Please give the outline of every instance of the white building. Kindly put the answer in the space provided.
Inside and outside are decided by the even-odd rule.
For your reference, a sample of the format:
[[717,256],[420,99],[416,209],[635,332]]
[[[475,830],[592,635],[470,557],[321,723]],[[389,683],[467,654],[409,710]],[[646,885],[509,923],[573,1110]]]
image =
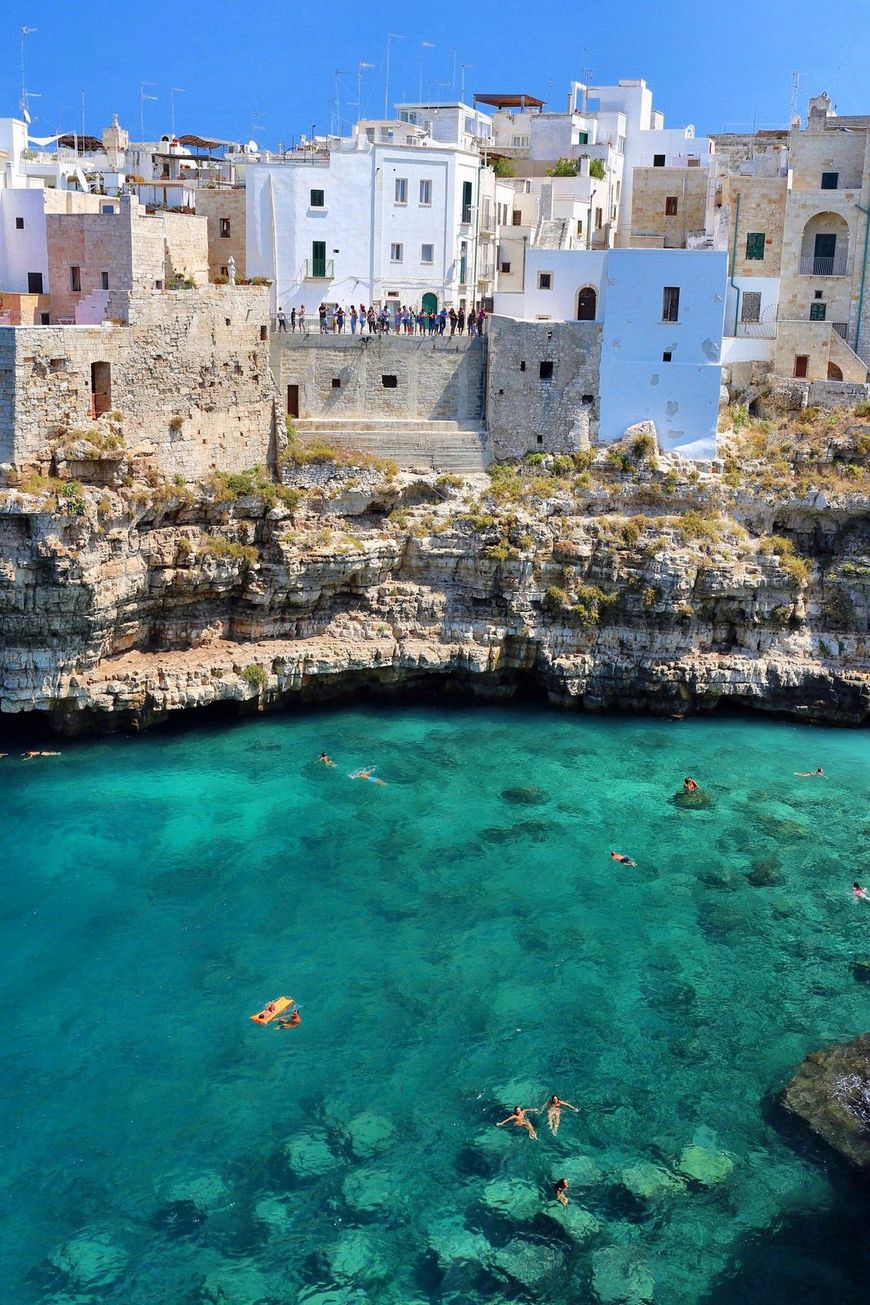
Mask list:
[[333,141],[330,149],[290,157],[280,164],[256,165],[247,168],[247,275],[265,275],[274,282],[274,303],[286,311],[304,304],[310,314],[321,303],[406,304],[428,308],[469,306],[494,291],[496,237],[499,224],[508,220],[510,187],[498,187],[492,170],[484,166],[478,152],[456,144],[431,140],[418,125],[398,119],[393,122],[360,122],[352,138]]
[[643,420],[654,421],[661,448],[697,459],[714,458],[721,380],[721,356],[728,260],[724,252],[679,250],[567,250],[530,247],[527,251],[523,293],[496,293],[493,309],[497,315],[530,321],[584,321],[601,323],[599,390],[599,439],[608,443],[621,437],[628,426]]

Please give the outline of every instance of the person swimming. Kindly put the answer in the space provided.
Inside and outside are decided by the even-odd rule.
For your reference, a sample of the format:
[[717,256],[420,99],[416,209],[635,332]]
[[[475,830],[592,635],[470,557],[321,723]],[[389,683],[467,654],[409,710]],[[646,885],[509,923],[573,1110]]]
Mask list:
[[542,1112],[546,1108],[548,1124],[552,1134],[557,1135],[559,1128],[562,1108],[567,1108],[579,1114],[579,1108],[566,1101],[562,1100],[554,1093],[541,1108]]
[[275,1023],[275,1027],[279,1029],[295,1028],[301,1024],[301,1015],[298,1009],[294,1009],[291,1013],[289,1017],[279,1019]]
[[361,779],[379,785],[385,785],[386,781],[376,776],[374,768],[361,769],[348,776],[352,779]]
[[538,1136],[531,1122],[527,1117],[529,1111],[516,1105],[510,1115],[505,1119],[496,1124],[497,1127],[502,1127],[508,1124],[513,1124],[518,1127],[526,1129],[529,1135],[532,1140],[537,1140]]
[[852,895],[855,900],[861,900],[870,901],[870,893],[855,880],[852,887]]
[[554,1184],[554,1192],[555,1198],[562,1206],[567,1207],[569,1203],[568,1191],[569,1185],[569,1181],[565,1178],[561,1178]]
[[698,783],[691,777],[685,777],[683,785],[685,792],[692,793],[698,791]]
[[52,757],[61,755],[60,751],[27,751],[22,754],[22,759],[32,759],[40,757]]
[[821,777],[828,778],[821,767],[811,772],[794,772],[797,777]]
[[630,858],[614,851],[610,851],[610,856],[611,860],[623,865],[631,867],[636,867],[636,862]]
[[335,763],[328,755],[326,752],[322,752],[319,757],[319,763],[327,767],[334,767]]

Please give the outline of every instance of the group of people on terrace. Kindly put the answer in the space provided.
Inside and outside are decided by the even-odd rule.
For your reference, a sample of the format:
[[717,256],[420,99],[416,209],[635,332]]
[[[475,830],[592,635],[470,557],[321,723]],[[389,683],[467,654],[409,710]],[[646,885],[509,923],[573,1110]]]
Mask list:
[[[346,310],[342,305],[321,303],[317,311],[320,334],[385,334],[433,336],[456,335],[483,336],[488,315],[485,308],[472,306],[466,314],[465,308],[413,308],[405,305],[383,306],[378,310],[372,305],[352,305]],[[291,308],[289,320],[282,307],[277,311],[277,328],[279,332],[288,330],[307,334],[309,329],[305,306]]]

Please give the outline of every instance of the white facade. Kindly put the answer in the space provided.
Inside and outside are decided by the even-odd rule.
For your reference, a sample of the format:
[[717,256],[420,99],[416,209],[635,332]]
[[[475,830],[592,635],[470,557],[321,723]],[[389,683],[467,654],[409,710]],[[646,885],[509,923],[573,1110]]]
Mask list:
[[[417,146],[378,144],[360,135],[317,159],[293,159],[279,165],[254,165],[247,170],[247,275],[267,275],[274,283],[274,303],[287,311],[305,304],[308,316],[321,303],[423,305],[439,308],[476,300],[475,288],[484,279],[485,249],[495,246],[496,184],[492,170],[482,168],[478,155],[455,147],[428,144]],[[485,222],[492,224],[492,234],[484,233]]]
[[[721,251],[647,250],[555,250],[532,247],[527,252],[523,293],[495,294],[494,313],[526,320],[577,321],[581,292],[587,319],[603,324],[599,386],[599,438],[606,443],[620,438],[628,426],[643,420],[654,421],[661,448],[700,460],[714,457],[721,378],[722,335],[727,281],[727,256]],[[672,291],[679,291],[676,304]],[[675,313],[677,320],[664,320]]]

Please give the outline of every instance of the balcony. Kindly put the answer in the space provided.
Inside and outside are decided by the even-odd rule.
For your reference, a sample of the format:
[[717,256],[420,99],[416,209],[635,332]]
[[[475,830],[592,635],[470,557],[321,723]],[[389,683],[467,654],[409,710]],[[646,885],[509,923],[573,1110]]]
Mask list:
[[334,259],[307,259],[304,264],[303,271],[303,280],[330,280],[334,278]]
[[800,257],[799,273],[803,275],[824,276],[847,276],[847,255],[838,253],[833,256],[827,257],[811,255]]

